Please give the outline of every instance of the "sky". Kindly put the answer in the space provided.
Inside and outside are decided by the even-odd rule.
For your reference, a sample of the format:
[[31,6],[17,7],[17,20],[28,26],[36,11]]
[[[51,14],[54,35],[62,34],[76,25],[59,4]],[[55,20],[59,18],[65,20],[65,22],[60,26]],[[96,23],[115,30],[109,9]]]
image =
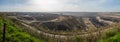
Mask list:
[[0,0],[0,12],[120,12],[120,0]]

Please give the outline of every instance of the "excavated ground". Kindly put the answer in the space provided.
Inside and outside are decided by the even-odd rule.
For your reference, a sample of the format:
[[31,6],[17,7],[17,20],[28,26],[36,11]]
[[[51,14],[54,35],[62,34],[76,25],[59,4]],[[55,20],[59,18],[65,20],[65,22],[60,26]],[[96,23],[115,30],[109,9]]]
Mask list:
[[33,16],[28,15],[20,16],[10,16],[8,17],[13,18],[23,22],[30,26],[34,27],[34,28],[44,32],[46,32],[54,34],[69,35],[81,34],[85,34],[90,32],[94,32],[98,30],[103,29],[107,27],[115,24],[119,22],[120,20],[120,15],[114,14],[116,15],[108,14],[101,14],[103,15],[93,16],[84,16],[80,17],[82,16],[78,17],[66,15],[54,15],[56,16],[49,15],[45,16],[47,15]]

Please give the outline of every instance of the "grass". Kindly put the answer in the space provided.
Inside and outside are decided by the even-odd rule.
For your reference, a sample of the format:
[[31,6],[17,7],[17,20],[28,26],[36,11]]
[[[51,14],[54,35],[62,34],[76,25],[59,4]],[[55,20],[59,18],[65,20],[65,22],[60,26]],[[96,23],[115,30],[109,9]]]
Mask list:
[[106,32],[105,33],[104,37],[97,42],[120,42],[120,23],[118,27],[117,25],[116,28],[108,31]]
[[6,37],[5,42],[46,42],[44,40],[37,38],[33,36],[32,36],[29,34],[25,32],[24,32],[19,28],[12,22],[11,21],[6,19],[2,17],[2,14],[0,17],[0,42],[2,42],[2,29],[3,23],[6,23],[6,36],[5,34]]

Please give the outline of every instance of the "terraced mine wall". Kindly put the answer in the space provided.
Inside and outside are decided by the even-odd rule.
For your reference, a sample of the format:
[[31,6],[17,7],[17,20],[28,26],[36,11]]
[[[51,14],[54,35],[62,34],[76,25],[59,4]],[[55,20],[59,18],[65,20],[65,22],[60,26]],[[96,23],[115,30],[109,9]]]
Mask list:
[[[35,28],[30,26],[26,23],[22,21],[16,20],[18,19],[10,18],[12,21],[18,25],[20,25],[17,27],[21,27],[21,29],[29,33],[30,34],[39,38],[41,38],[47,41],[48,42],[81,42],[79,41],[86,42],[96,42],[99,38],[100,40],[101,34],[103,31],[100,31],[105,29],[103,29],[96,31],[98,32],[89,33],[81,35],[63,35],[51,34],[51,33],[38,30]],[[105,28],[111,27],[113,26],[109,26]],[[109,30],[109,29],[108,28],[108,30]]]

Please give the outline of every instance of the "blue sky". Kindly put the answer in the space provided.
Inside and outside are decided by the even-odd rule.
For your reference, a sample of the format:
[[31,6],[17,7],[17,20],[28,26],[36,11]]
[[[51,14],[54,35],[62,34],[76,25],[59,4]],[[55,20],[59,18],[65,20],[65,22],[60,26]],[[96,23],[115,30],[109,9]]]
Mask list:
[[59,12],[64,11],[62,12],[66,11],[79,12],[120,12],[120,0],[0,0],[0,11],[3,12]]

